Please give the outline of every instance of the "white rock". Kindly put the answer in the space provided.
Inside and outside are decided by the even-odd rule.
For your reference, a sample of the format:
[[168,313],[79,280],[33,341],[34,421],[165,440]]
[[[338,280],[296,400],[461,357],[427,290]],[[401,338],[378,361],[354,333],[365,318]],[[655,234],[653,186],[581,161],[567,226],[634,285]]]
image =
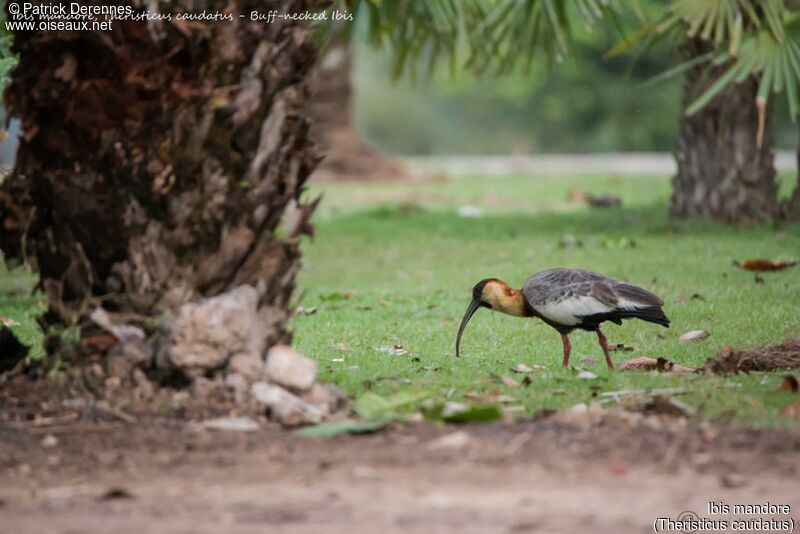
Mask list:
[[256,401],[262,404],[268,409],[270,418],[286,426],[297,426],[305,424],[319,422],[325,415],[322,410],[306,402],[287,390],[279,386],[262,382],[257,382],[251,386],[251,394]]
[[246,432],[259,430],[260,427],[257,422],[250,418],[246,417],[220,417],[203,421],[196,425],[196,428],[206,430],[231,431]]
[[240,404],[244,403],[248,390],[249,385],[247,379],[243,376],[237,373],[229,373],[225,378],[225,385],[233,392],[236,402]]
[[228,367],[231,372],[241,375],[247,378],[256,379],[262,377],[264,373],[264,363],[262,359],[252,354],[236,354],[229,360]]
[[274,310],[259,308],[259,292],[251,285],[243,285],[220,295],[181,306],[169,324],[169,337],[168,358],[171,364],[183,369],[191,374],[201,373],[205,370],[223,367],[232,355],[243,354],[258,358],[264,353],[267,336],[264,331],[273,323],[281,319]]
[[336,412],[344,407],[346,403],[346,396],[334,386],[326,384],[315,383],[309,390],[301,396],[302,400],[318,408],[326,417]]
[[268,353],[265,367],[267,377],[273,382],[292,390],[301,392],[309,390],[316,380],[316,362],[300,354],[289,346],[279,345],[271,348]]

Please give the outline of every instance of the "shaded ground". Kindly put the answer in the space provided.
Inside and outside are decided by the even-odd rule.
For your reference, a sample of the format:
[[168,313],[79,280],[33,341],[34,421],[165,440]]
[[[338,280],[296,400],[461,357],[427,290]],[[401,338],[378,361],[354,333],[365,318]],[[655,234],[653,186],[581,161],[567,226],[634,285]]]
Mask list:
[[511,425],[502,423],[464,428],[409,425],[374,435],[341,437],[325,441],[299,438],[276,429],[243,434],[191,431],[185,424],[155,420],[140,424],[100,423],[55,429],[9,424],[0,427],[0,514],[3,532],[231,533],[296,532],[538,532],[651,532],[655,517],[675,517],[687,509],[705,515],[708,500],[747,504],[770,502],[791,505],[796,520],[800,509],[800,480],[796,458],[800,447],[800,431],[746,431],[705,427],[679,433],[607,422],[581,427],[545,419]]

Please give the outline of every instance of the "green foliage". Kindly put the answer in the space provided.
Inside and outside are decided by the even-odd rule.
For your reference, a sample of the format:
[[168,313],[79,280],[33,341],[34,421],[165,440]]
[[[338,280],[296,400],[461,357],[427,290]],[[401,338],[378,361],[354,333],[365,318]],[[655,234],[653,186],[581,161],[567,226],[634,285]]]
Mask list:
[[[696,113],[731,83],[739,83],[753,74],[760,75],[758,103],[763,111],[771,94],[785,91],[791,120],[797,119],[800,103],[800,5],[780,0],[766,0],[759,2],[748,0],[672,0],[666,15],[645,27],[651,31],[639,33],[642,41],[649,42],[671,33],[689,39],[697,39],[713,44],[714,52],[691,58],[661,76],[680,74],[697,64],[722,65],[727,67],[724,73],[701,95],[687,107],[686,114]],[[635,44],[638,40],[630,40],[615,53]]]
[[680,82],[674,79],[642,92],[643,82],[669,66],[669,56],[656,50],[643,56],[636,71],[628,72],[628,62],[622,58],[611,61],[602,60],[602,54],[615,39],[610,31],[595,37],[579,36],[574,44],[574,53],[555,66],[535,61],[528,73],[514,72],[502,77],[464,75],[453,78],[448,73],[434,74],[431,78],[413,83],[405,79],[394,83],[388,81],[388,58],[383,54],[359,48],[357,53],[354,102],[357,124],[367,139],[391,152],[405,154],[506,154],[520,152],[668,151],[673,149],[680,108]]

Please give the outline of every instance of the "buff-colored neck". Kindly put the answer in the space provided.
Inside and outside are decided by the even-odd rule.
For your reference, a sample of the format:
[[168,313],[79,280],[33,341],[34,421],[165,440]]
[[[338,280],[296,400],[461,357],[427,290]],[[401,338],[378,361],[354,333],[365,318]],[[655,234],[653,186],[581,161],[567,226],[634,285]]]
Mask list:
[[522,291],[514,289],[504,284],[495,283],[487,287],[483,296],[485,301],[490,304],[493,311],[498,311],[510,315],[520,317],[524,317],[529,315]]

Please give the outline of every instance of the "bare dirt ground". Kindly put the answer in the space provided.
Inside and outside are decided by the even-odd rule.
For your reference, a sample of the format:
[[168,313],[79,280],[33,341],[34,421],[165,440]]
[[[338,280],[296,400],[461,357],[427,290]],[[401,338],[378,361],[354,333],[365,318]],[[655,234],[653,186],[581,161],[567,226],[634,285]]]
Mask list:
[[422,532],[652,532],[656,517],[675,517],[688,509],[706,516],[708,501],[744,504],[771,502],[791,505],[794,519],[800,519],[800,430],[745,430],[689,424],[679,432],[609,420],[573,425],[549,418],[519,423],[497,423],[465,427],[406,424],[372,435],[317,439],[300,438],[276,428],[246,433],[197,431],[181,420],[154,418],[131,424],[120,422],[76,422],[51,426],[20,422],[0,423],[0,533],[109,533]]

